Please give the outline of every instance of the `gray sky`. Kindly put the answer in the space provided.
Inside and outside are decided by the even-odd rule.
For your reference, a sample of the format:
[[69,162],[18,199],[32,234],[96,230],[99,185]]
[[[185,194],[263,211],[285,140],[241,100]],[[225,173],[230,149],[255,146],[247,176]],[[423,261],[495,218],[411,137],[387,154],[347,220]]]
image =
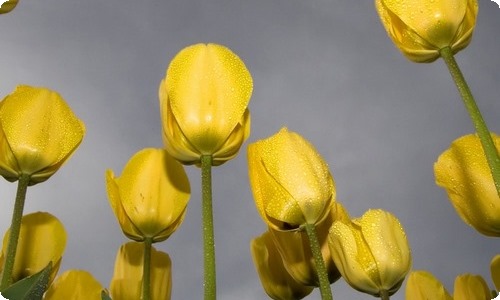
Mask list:
[[[182,47],[199,42],[214,42],[228,46],[244,60],[254,79],[254,93],[251,101],[252,133],[247,143],[271,136],[284,125],[311,141],[329,164],[336,183],[338,198],[356,218],[369,208],[383,208],[396,214],[406,230],[413,253],[413,268],[431,270],[452,293],[454,276],[466,272],[482,274],[490,284],[489,262],[500,247],[498,240],[480,235],[461,221],[447,199],[445,192],[434,184],[433,163],[455,138],[472,132],[473,128],[442,60],[429,64],[414,64],[405,59],[393,45],[379,21],[373,1],[281,0],[232,1],[228,0],[139,1],[123,0],[95,1],[22,0],[12,13],[0,16],[0,89],[3,98],[21,83],[51,88],[59,92],[86,125],[87,133],[81,146],[67,164],[45,183],[29,188],[25,212],[49,211],[63,222],[70,236],[60,272],[75,268],[90,271],[104,286],[108,286],[119,246],[126,241],[108,203],[103,172],[110,168],[120,175],[124,165],[135,152],[146,147],[162,147],[157,91],[169,61]],[[266,299],[253,265],[249,250],[250,239],[261,234],[266,229],[256,210],[249,187],[245,144],[236,159],[213,170],[218,299]],[[493,1],[480,0],[478,20],[472,44],[456,56],[491,130],[500,132],[500,70],[498,29],[500,25],[500,9]],[[202,299],[202,247],[200,217],[200,170],[192,166],[186,168],[191,182],[192,194],[185,221],[169,240],[154,246],[169,253],[173,262],[173,299]],[[16,185],[2,180],[0,184],[0,232],[8,229]],[[332,285],[334,299],[373,299],[353,290],[341,280]],[[404,288],[391,299],[404,299]],[[320,299],[315,292],[309,299]]]

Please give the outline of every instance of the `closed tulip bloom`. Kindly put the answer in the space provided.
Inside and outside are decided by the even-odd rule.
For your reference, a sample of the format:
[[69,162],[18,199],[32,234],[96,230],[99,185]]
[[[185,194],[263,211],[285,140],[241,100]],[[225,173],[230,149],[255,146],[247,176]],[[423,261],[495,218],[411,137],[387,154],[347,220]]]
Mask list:
[[183,220],[190,195],[189,181],[182,165],[174,159],[163,149],[146,148],[140,151],[133,156],[124,168],[120,177],[116,177],[110,169],[106,171],[106,183],[109,202],[125,235],[133,240],[140,241],[150,238],[154,242],[164,241],[176,230]]
[[0,105],[0,175],[10,181],[17,181],[22,174],[30,176],[30,185],[45,181],[59,169],[73,153],[81,142],[85,132],[84,124],[74,114],[58,93],[47,89],[27,86],[18,86],[13,93],[4,98]]
[[250,182],[257,208],[261,216],[268,226],[276,230],[296,230],[306,224],[316,224],[328,215],[331,204],[335,199],[335,192],[334,181],[326,163],[311,144],[298,134],[283,128],[276,134],[266,139],[258,141],[248,146],[248,161]]
[[414,271],[409,274],[407,281],[406,288],[406,300],[454,300],[439,280],[435,278],[432,274],[426,271]]
[[491,299],[491,293],[485,281],[482,277],[478,275],[467,274],[463,274],[456,277],[454,287],[454,291],[453,300],[480,300]]
[[[500,199],[496,190],[494,183],[484,152],[479,139],[476,135],[466,135],[452,142],[451,147],[441,154],[434,166],[434,171],[437,185],[443,187],[446,191],[451,202],[457,213],[465,223],[471,226],[483,234],[489,236],[500,236]],[[497,150],[500,150],[500,137],[494,134],[491,134]]]
[[17,6],[18,0],[7,0],[2,3],[0,7],[0,14],[2,14],[7,13],[11,11]]
[[265,291],[272,299],[279,300],[302,299],[308,295],[313,291],[313,287],[302,284],[296,281],[287,271],[273,240],[272,234],[268,231],[259,237],[252,240],[251,243],[251,254],[258,274]]
[[236,156],[242,144],[250,134],[250,115],[247,107],[252,93],[253,85],[252,77],[242,60],[229,49],[221,45],[213,44],[197,44],[185,48],[178,53],[171,62],[167,70],[166,76],[160,84],[159,93],[161,116],[163,124],[163,138],[167,151],[178,160],[184,164],[200,164],[200,157],[204,155],[212,156],[213,165],[219,165]]
[[[110,292],[113,300],[134,300],[141,299],[141,295],[143,272],[144,248],[143,243],[130,242],[121,246],[116,257],[114,271],[110,284]],[[160,300],[170,299],[172,283],[171,280],[171,262],[170,257],[165,252],[158,251],[153,247],[151,249],[151,267],[150,271],[151,281],[151,300]]]
[[48,289],[43,299],[46,300],[58,300],[62,299],[83,300],[101,300],[101,293],[104,289],[102,286],[89,272],[81,270],[69,270],[58,276],[51,286]]
[[[298,282],[304,285],[311,286],[319,286],[319,281],[313,255],[311,251],[309,238],[305,231],[280,231],[269,228],[269,231],[280,254],[284,265],[289,274]],[[332,207],[328,216],[316,224],[316,229],[317,235],[321,248],[323,259],[327,271],[329,282],[332,283],[339,279],[341,275],[338,270],[333,261],[328,244],[328,238],[329,230],[335,220],[350,220],[346,210],[340,203],[336,201],[332,203]]]
[[470,43],[475,25],[478,8],[477,0],[407,0],[403,1],[393,0],[375,0],[376,7],[382,22],[388,34],[395,44],[407,58],[415,62],[432,62],[440,56],[439,50],[449,46],[454,54],[464,48]]
[[382,291],[388,292],[390,296],[398,290],[411,266],[411,254],[406,235],[398,219],[388,212],[378,209],[367,211],[362,217],[347,224],[337,220],[330,229],[329,244],[332,257],[343,278],[355,289],[378,297]]
[[[60,266],[61,261],[66,245],[67,235],[62,223],[57,218],[50,214],[45,212],[37,212],[23,216],[21,223],[21,227],[13,271],[12,276],[13,282],[15,282],[39,272],[52,262],[52,266],[51,281],[54,278]],[[0,269],[3,269],[10,231],[10,228],[4,235],[2,251],[0,258]]]

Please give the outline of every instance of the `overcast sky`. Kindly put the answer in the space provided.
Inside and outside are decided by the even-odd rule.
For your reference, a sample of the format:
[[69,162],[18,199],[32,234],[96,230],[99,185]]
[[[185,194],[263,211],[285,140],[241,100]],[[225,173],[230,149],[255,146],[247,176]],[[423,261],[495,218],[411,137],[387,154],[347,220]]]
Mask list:
[[[13,12],[0,17],[0,91],[3,98],[19,84],[48,87],[59,92],[86,125],[87,132],[83,142],[72,158],[48,181],[28,189],[25,213],[48,210],[63,222],[70,237],[60,272],[75,268],[88,270],[107,288],[111,277],[116,253],[120,245],[126,241],[108,203],[103,173],[110,167],[118,175],[132,154],[145,147],[163,147],[157,94],[160,81],[170,60],[185,46],[201,42],[214,42],[228,46],[244,60],[254,79],[254,92],[249,106],[252,119],[252,132],[247,144],[272,135],[285,125],[310,140],[328,163],[336,182],[338,198],[355,218],[370,208],[381,208],[395,213],[405,228],[413,254],[413,268],[432,271],[452,293],[454,276],[466,272],[481,274],[492,287],[489,275],[489,261],[500,248],[499,240],[483,236],[462,222],[447,199],[445,192],[434,184],[433,163],[455,138],[473,132],[473,128],[442,60],[429,64],[412,64],[395,48],[379,21],[373,1],[277,0],[234,1],[228,0],[138,1],[126,0],[86,1],[48,0],[22,0]],[[252,262],[249,249],[249,240],[267,229],[256,211],[248,181],[245,143],[236,159],[213,170],[218,299],[266,299]],[[457,57],[491,131],[500,132],[500,37],[500,8],[492,1],[480,0],[477,24],[472,43]],[[170,239],[154,246],[169,253],[173,262],[173,299],[202,299],[202,244],[200,220],[200,169],[186,166],[191,183],[192,194],[185,221]],[[9,228],[16,185],[3,180],[0,184],[0,232]],[[332,285],[334,299],[373,299],[353,290],[341,280]],[[404,299],[404,287],[391,299]],[[316,292],[309,299],[320,299]]]

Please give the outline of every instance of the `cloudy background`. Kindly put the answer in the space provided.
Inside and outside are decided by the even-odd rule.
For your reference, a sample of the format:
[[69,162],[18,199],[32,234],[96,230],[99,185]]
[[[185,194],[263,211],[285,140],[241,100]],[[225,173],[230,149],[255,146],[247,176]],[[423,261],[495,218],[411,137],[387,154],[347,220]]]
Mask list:
[[[162,146],[157,90],[169,61],[182,47],[199,42],[216,42],[230,47],[244,60],[254,79],[254,93],[249,107],[252,115],[252,133],[247,143],[270,136],[284,126],[301,134],[313,143],[329,164],[336,182],[338,198],[354,217],[371,208],[381,208],[394,212],[406,230],[413,253],[413,268],[432,271],[452,293],[454,276],[466,272],[482,274],[490,284],[489,261],[500,248],[498,240],[480,235],[460,220],[443,191],[434,184],[433,163],[455,138],[472,132],[473,128],[442,60],[429,65],[408,62],[393,45],[380,23],[372,1],[296,0],[264,0],[242,1],[220,0],[147,1],[115,0],[100,1],[22,0],[12,13],[0,16],[0,90],[3,98],[21,83],[47,87],[58,91],[86,124],[87,133],[79,149],[64,167],[47,182],[29,188],[25,212],[50,211],[65,224],[69,237],[61,271],[75,268],[88,270],[105,286],[109,285],[117,249],[126,241],[108,203],[103,172],[109,167],[119,174],[129,158],[141,148]],[[255,208],[249,187],[244,144],[239,157],[213,170],[218,299],[266,299],[253,265],[249,250],[249,240],[266,230]],[[500,8],[491,1],[481,0],[476,30],[471,45],[456,56],[492,131],[500,131],[500,38]],[[200,170],[192,166],[186,168],[191,182],[192,196],[184,223],[170,239],[154,246],[169,253],[173,261],[173,299],[202,299],[202,245],[200,218]],[[16,184],[0,181],[0,232],[9,227]],[[334,299],[373,299],[355,292],[341,280],[332,285]],[[393,299],[404,299],[404,287]],[[309,299],[320,299],[316,292]]]

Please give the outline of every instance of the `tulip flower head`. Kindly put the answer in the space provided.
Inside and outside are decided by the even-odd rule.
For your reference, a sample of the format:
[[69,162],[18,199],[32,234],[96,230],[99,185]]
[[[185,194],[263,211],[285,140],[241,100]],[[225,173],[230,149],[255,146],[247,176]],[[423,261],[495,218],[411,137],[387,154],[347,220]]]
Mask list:
[[9,181],[17,181],[22,174],[30,176],[30,185],[45,181],[59,169],[73,153],[82,141],[85,131],[85,125],[74,114],[58,93],[47,89],[27,86],[18,86],[13,93],[4,98],[0,105],[0,174]]
[[275,245],[274,240],[269,230],[259,237],[252,240],[251,243],[251,254],[260,279],[266,293],[273,299],[277,300],[302,299],[308,295],[313,291],[313,287],[304,285],[296,280],[288,273],[283,261]]
[[479,300],[490,299],[491,293],[488,286],[485,281],[482,277],[478,275],[467,274],[463,274],[456,277],[454,285],[454,291],[453,300]]
[[388,34],[395,44],[407,58],[415,62],[432,62],[440,56],[439,50],[449,46],[454,54],[464,48],[470,43],[475,25],[478,8],[477,0],[406,0],[402,1],[396,0],[375,0],[376,7],[382,22]]
[[328,215],[331,204],[335,199],[335,192],[334,181],[326,163],[311,144],[298,134],[283,128],[275,135],[267,139],[256,142],[248,146],[248,161],[250,182],[257,208],[261,216],[268,226],[276,230],[296,230],[306,224],[316,224]]
[[[121,246],[116,257],[113,277],[110,284],[110,292],[113,299],[128,300],[132,300],[141,299],[141,291],[143,276],[144,247],[142,243],[130,242]],[[158,251],[152,246],[151,251],[151,294],[151,300],[170,299],[172,282],[171,275],[171,261],[169,255],[163,252]]]
[[[449,149],[442,153],[434,165],[434,171],[437,185],[443,187],[446,191],[451,202],[457,213],[465,223],[471,226],[483,234],[489,236],[500,236],[500,202],[488,164],[479,138],[475,135],[467,135],[453,141]],[[497,149],[500,150],[500,137],[494,134],[491,135]]]
[[490,264],[490,268],[492,280],[494,284],[497,291],[500,291],[500,254],[497,254],[492,260]]
[[79,270],[68,270],[56,278],[56,279],[46,292],[43,299],[46,300],[72,299],[101,300],[101,293],[104,289],[100,283],[89,273],[87,271]]
[[398,290],[411,266],[411,254],[406,235],[398,219],[388,212],[377,209],[367,211],[362,217],[347,224],[341,221],[336,221],[330,230],[329,243],[331,254],[336,265],[343,277],[353,288],[362,292],[377,296],[383,291],[391,295]]
[[202,155],[212,156],[213,165],[219,165],[236,156],[242,144],[250,134],[250,115],[247,107],[252,93],[253,85],[252,77],[241,59],[229,49],[221,45],[213,44],[197,44],[185,48],[178,53],[171,62],[167,70],[166,77],[162,80],[159,90],[160,107],[163,126],[163,139],[167,150],[171,155],[184,164],[200,164],[200,159]]
[[173,158],[163,149],[148,148],[140,151],[131,158],[125,167],[120,177],[115,177],[111,170],[106,171],[106,183],[109,202],[116,216],[125,235],[134,241],[142,241],[146,238],[151,238],[154,243],[167,239],[180,225],[184,217],[190,194],[189,181],[182,165]]
[[[67,235],[62,223],[57,218],[50,214],[45,212],[37,212],[23,216],[21,223],[21,227],[14,266],[12,276],[13,282],[17,281],[37,273],[44,269],[52,261],[51,281],[53,280],[59,268],[66,244]],[[3,268],[10,232],[10,228],[4,235],[2,251],[0,258],[0,269],[4,269]]]

